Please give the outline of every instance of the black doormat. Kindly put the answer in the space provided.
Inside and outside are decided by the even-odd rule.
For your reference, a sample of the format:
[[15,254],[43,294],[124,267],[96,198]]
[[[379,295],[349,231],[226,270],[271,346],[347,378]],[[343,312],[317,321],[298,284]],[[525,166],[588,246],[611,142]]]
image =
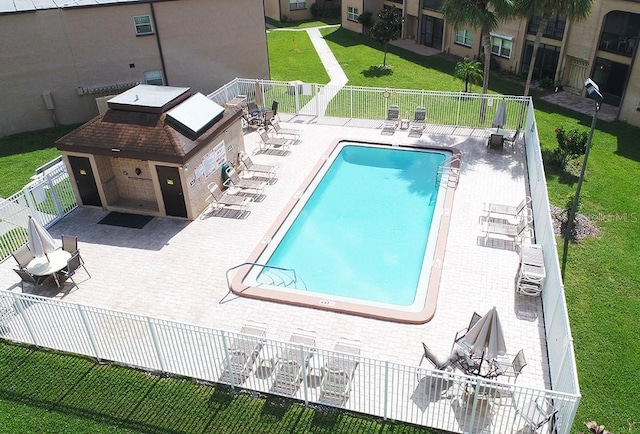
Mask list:
[[121,227],[141,229],[149,222],[153,219],[153,216],[140,215],[116,212],[111,212],[97,223],[102,224]]

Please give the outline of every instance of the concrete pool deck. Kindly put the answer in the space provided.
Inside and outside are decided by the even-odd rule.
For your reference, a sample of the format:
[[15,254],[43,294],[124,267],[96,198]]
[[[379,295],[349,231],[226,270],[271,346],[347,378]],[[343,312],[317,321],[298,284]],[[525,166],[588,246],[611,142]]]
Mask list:
[[[496,305],[504,328],[508,353],[513,355],[523,348],[528,363],[518,380],[519,385],[550,389],[541,302],[538,298],[524,298],[515,294],[514,285],[519,256],[511,249],[482,247],[479,219],[483,202],[518,204],[526,194],[524,159],[520,141],[512,153],[508,147],[504,153],[487,151],[485,144],[489,131],[429,125],[421,138],[409,138],[406,131],[398,131],[392,136],[380,136],[380,129],[283,122],[284,126],[302,129],[301,144],[292,147],[290,155],[284,157],[262,154],[251,156],[255,163],[279,164],[278,181],[266,188],[264,201],[250,204],[251,214],[245,219],[210,217],[206,213],[193,222],[156,217],[142,229],[131,229],[97,224],[108,212],[79,208],[49,229],[57,240],[63,234],[78,236],[82,255],[91,274],[90,280],[81,269],[76,276],[79,287],[61,292],[49,287],[43,295],[79,303],[237,332],[245,321],[254,320],[267,324],[267,337],[286,341],[297,327],[317,332],[317,347],[330,349],[340,337],[361,340],[362,355],[417,366],[422,353],[421,342],[425,342],[442,360],[449,354],[456,331],[466,327],[474,311],[483,314]],[[435,315],[429,323],[418,325],[403,324],[238,297],[228,292],[225,274],[226,270],[245,261],[329,145],[337,138],[398,143],[419,143],[457,147],[462,153],[461,174],[455,196]],[[20,292],[20,284],[14,272],[14,260],[10,258],[0,265],[0,288]],[[258,148],[258,133],[248,132],[244,139],[250,151]]]

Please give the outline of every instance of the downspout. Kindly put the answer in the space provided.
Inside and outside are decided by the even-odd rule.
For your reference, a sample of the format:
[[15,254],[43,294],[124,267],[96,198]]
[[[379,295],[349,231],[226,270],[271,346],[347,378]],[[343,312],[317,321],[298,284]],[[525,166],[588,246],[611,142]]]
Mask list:
[[160,39],[158,27],[158,22],[156,18],[153,2],[149,2],[151,15],[152,17],[153,23],[155,27],[155,34],[158,48],[159,52],[160,62],[161,60],[162,73],[165,86],[169,86],[169,83],[166,72],[166,68]]

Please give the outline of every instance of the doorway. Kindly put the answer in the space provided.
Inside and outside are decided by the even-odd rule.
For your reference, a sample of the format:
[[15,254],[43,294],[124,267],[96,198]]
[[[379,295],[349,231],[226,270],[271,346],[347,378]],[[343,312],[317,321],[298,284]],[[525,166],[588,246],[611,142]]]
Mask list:
[[164,202],[166,215],[171,216],[187,218],[187,213],[182,186],[179,174],[179,169],[176,167],[160,166],[156,166],[156,169]]
[[88,157],[68,156],[70,166],[75,180],[82,204],[86,206],[91,206],[102,207],[102,204],[93,172],[91,166],[90,161]]
[[421,44],[440,50],[442,50],[443,37],[444,21],[436,17],[426,15],[422,15],[422,22],[420,40]]
[[612,105],[619,106],[621,101],[622,95],[626,87],[628,76],[629,65],[624,64],[601,58],[596,58],[592,77],[594,82],[599,86],[604,98],[604,102]]

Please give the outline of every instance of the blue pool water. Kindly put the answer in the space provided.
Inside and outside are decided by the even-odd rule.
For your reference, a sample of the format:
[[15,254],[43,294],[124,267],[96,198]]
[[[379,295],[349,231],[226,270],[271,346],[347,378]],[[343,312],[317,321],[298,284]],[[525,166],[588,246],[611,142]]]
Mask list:
[[342,148],[267,261],[267,265],[295,270],[304,283],[298,283],[297,288],[319,293],[403,306],[411,305],[414,301],[422,267],[438,191],[436,180],[438,165],[444,161],[446,156],[443,152],[411,150],[386,147],[372,147],[350,144]]

